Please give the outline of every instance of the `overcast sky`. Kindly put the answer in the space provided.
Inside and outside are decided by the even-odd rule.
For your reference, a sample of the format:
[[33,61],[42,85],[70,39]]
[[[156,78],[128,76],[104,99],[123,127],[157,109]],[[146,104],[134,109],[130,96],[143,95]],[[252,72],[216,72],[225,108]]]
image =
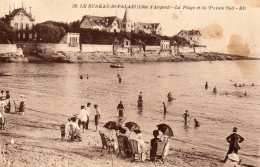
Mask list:
[[[213,24],[216,24],[223,28],[223,38],[207,40],[209,46],[218,51],[226,52],[228,43],[232,34],[241,36],[243,43],[248,43],[250,50],[250,55],[259,55],[260,51],[259,43],[260,45],[260,23],[259,0],[248,0],[246,1],[251,1],[256,3],[254,4],[243,3],[248,8],[244,11],[212,10],[182,10],[184,9],[177,10],[172,8],[167,10],[145,9],[130,9],[129,11],[131,19],[135,22],[159,22],[162,26],[164,35],[168,35],[171,36],[178,33],[180,30],[199,29],[206,27]],[[68,22],[79,20],[81,20],[82,16],[88,14],[88,15],[109,16],[113,16],[117,15],[119,18],[123,18],[125,9],[99,9],[77,8],[72,8],[72,4],[116,4],[147,5],[161,5],[165,6],[170,5],[172,7],[176,5],[182,6],[193,6],[197,7],[202,6],[225,6],[232,6],[239,7],[238,1],[243,2],[244,0],[131,0],[133,1],[125,0],[106,0],[108,1],[100,0],[0,0],[0,16],[3,16],[9,12],[9,5],[13,11],[14,3],[16,8],[21,7],[23,1],[23,5],[29,12],[29,7],[32,7],[32,14],[36,16],[36,23],[43,22],[49,20]],[[216,48],[215,45],[219,45]]]

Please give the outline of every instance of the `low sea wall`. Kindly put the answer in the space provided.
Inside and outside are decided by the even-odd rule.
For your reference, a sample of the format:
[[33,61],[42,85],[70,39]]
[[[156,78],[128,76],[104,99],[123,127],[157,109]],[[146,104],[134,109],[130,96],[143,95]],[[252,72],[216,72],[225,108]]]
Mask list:
[[160,50],[160,46],[146,45],[145,48],[145,50],[150,51],[159,51]]
[[[194,52],[194,48],[192,47],[179,47],[179,52],[184,53],[193,53]],[[207,47],[195,47],[195,51],[196,53],[200,53],[207,52],[207,50],[208,52]]]
[[44,52],[52,51],[55,52],[60,51],[71,52],[69,51],[73,52],[77,52],[80,51],[80,47],[79,45],[74,47],[68,46],[68,44],[54,44],[46,43],[44,44],[38,44],[38,48],[39,48]]
[[17,49],[16,44],[0,44],[0,53],[16,53],[17,51]]
[[9,63],[16,62],[14,63],[23,62],[28,62],[28,59],[24,56],[23,51],[23,49],[21,48],[17,48],[17,45],[15,44],[0,44],[0,63]]
[[84,52],[90,52],[88,53],[95,52],[113,52],[113,45],[104,45],[88,44],[81,44],[81,51]]

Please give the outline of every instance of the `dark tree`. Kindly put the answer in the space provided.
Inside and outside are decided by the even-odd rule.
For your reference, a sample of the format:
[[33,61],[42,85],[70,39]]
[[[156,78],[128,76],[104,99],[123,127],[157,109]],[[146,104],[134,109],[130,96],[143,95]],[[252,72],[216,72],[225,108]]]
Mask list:
[[3,44],[9,44],[13,42],[14,42],[15,36],[15,32],[14,34],[13,28],[4,22],[0,20],[0,43]]

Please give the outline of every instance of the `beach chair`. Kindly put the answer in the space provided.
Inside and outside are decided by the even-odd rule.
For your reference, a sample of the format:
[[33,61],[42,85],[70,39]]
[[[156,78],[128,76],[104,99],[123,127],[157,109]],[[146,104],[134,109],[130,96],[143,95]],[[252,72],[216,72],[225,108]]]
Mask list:
[[99,131],[99,132],[101,139],[102,143],[102,147],[101,154],[104,149],[108,149],[109,152],[111,147],[114,152],[113,142],[101,131]]
[[143,160],[142,159],[142,155],[140,151],[139,152],[138,141],[130,139],[129,141],[131,146],[131,152],[132,158],[132,162],[139,161]]
[[166,144],[165,142],[159,141],[157,143],[157,149],[155,158],[155,162],[157,160],[162,160],[160,161],[164,162],[163,157],[164,159],[163,155],[164,157],[164,151]]
[[61,134],[61,140],[64,140],[65,136],[65,124],[61,124],[60,126]]
[[117,135],[118,145],[119,151],[117,157],[120,155],[124,157],[127,156],[132,155],[130,154],[131,152],[131,147],[129,142],[127,136],[119,135]]
[[5,126],[4,122],[4,118],[2,116],[0,119],[0,130],[4,130],[5,129],[4,125]]

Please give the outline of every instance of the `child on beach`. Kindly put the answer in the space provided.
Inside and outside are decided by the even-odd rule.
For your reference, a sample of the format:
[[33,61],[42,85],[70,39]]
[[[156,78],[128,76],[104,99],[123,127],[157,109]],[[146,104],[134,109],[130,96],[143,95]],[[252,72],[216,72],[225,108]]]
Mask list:
[[96,132],[98,128],[97,129],[99,118],[100,120],[100,115],[101,113],[99,109],[98,110],[98,105],[96,104],[94,105],[95,113],[95,120]]

